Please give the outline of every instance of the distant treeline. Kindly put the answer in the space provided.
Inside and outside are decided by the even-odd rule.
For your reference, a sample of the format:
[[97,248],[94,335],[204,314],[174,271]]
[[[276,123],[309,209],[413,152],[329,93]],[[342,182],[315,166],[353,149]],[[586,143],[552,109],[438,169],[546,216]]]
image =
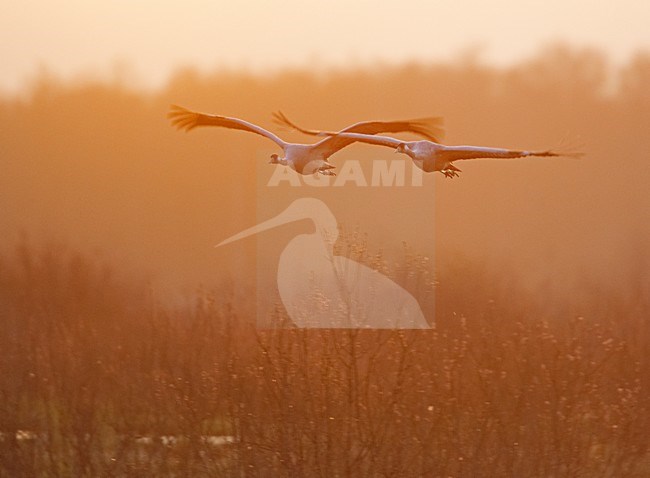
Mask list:
[[[308,127],[336,129],[363,119],[444,116],[448,132],[446,143],[542,149],[570,145],[586,151],[583,161],[555,160],[468,163],[460,180],[428,179],[434,199],[413,214],[435,215],[436,239],[417,246],[440,262],[457,252],[494,265],[508,263],[531,285],[556,283],[558,293],[571,288],[571,283],[588,275],[595,282],[627,284],[630,271],[642,269],[650,254],[650,198],[647,191],[650,111],[650,53],[641,53],[616,70],[596,51],[555,46],[512,68],[496,68],[468,59],[448,64],[418,64],[312,73],[308,70],[293,70],[264,76],[238,72],[201,73],[191,69],[179,70],[161,91],[138,93],[122,81],[61,83],[45,74],[34,83],[25,99],[0,99],[0,206],[1,247],[11,246],[23,231],[36,240],[59,240],[87,252],[101,251],[126,268],[147,272],[172,288],[218,284],[217,269],[227,276],[253,269],[252,260],[242,253],[216,254],[211,245],[254,222],[258,194],[254,171],[276,150],[271,142],[242,133],[222,130],[197,131],[184,135],[171,128],[165,116],[172,102],[203,111],[245,118],[274,130],[291,140],[310,141],[305,136],[277,130],[269,115],[280,108],[293,120]],[[348,158],[395,157],[382,148],[354,145],[332,158],[336,165]]]

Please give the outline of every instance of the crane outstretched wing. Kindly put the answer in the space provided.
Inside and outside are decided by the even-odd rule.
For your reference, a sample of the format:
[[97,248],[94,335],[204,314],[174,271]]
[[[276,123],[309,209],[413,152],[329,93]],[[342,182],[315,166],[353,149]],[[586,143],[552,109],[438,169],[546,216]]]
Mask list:
[[[401,144],[409,143],[409,142],[382,135],[375,135],[358,133],[344,132],[340,133],[327,133],[330,137],[316,144],[316,146],[320,146],[325,141],[331,138],[338,139],[343,139],[347,141],[347,144],[351,144],[355,142],[359,142],[387,147],[396,148]],[[339,150],[346,146],[342,146],[335,150]],[[325,142],[325,146],[329,147],[329,145]]]
[[[413,133],[431,141],[437,142],[444,137],[443,117],[428,117],[424,118],[390,121],[362,121],[349,126],[335,133],[349,132],[354,133],[371,134],[386,133],[409,132]],[[332,134],[336,132],[305,129],[293,122],[283,112],[279,111],[272,114],[275,122],[279,125],[296,130],[308,135],[317,136],[321,136],[327,133]]]
[[439,156],[450,162],[462,160],[483,159],[511,159],[529,157],[569,157],[578,158],[582,156],[582,152],[555,150],[534,151],[522,150],[515,150],[499,148],[471,146],[443,146],[439,152]]
[[192,111],[180,106],[172,105],[170,111],[167,116],[171,121],[172,125],[182,130],[189,131],[200,126],[214,126],[245,131],[257,134],[265,137],[273,141],[283,148],[287,143],[271,132],[259,126],[237,118],[201,113]]
[[[380,133],[410,132],[435,142],[445,134],[442,127],[443,119],[439,117],[435,117],[394,121],[366,121],[353,124],[338,132],[304,129],[293,122],[281,112],[277,112],[273,115],[276,123],[313,136],[329,136],[314,145],[315,149],[323,150],[329,155],[357,141],[366,142],[373,144],[381,144],[376,142],[364,141],[359,138],[354,138],[352,134],[374,135]],[[382,145],[389,146],[385,140]],[[393,146],[393,142],[389,140],[390,146]],[[398,145],[401,141],[396,140]]]

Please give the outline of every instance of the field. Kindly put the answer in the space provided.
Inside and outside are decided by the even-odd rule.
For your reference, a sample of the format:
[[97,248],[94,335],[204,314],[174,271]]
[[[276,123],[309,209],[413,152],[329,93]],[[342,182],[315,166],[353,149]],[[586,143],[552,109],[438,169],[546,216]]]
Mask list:
[[[26,99],[0,99],[1,192],[0,291],[0,476],[238,476],[641,477],[650,475],[650,321],[650,175],[648,125],[650,121],[650,60],[644,55],[613,73],[599,53],[555,48],[507,71],[469,63],[333,72],[325,76],[296,71],[265,78],[239,73],[179,72],[162,92],[137,92],[118,82],[62,84],[44,75]],[[268,158],[269,144],[233,132],[213,131],[181,135],[170,128],[164,115],[170,103],[246,118],[272,128],[268,114],[279,107],[306,126],[336,128],[363,118],[446,116],[449,142],[543,149],[566,135],[579,137],[587,156],[582,160],[466,164],[460,179],[429,178],[436,200],[411,214],[435,214],[435,235],[406,241],[411,249],[392,251],[378,224],[354,251],[370,264],[380,249],[387,255],[376,263],[421,299],[433,329],[417,331],[260,329],[252,309],[257,258],[251,244],[220,254],[211,245],[255,223],[258,193],[251,158]],[[369,155],[375,151],[361,148],[343,154]]]

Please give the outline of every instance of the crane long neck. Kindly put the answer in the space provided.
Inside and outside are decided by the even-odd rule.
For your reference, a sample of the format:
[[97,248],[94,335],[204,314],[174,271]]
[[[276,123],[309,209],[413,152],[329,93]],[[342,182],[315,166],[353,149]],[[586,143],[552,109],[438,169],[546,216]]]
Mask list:
[[417,155],[416,154],[413,150],[407,147],[407,148],[404,149],[404,153],[408,155],[410,158],[415,160]]

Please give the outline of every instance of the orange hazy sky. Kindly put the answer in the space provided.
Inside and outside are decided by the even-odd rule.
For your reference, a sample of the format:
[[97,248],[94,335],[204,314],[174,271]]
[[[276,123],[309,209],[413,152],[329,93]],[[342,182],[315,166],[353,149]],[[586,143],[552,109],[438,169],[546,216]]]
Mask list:
[[139,87],[162,85],[175,66],[192,66],[207,70],[219,68],[249,68],[256,71],[287,66],[345,66],[353,63],[367,65],[377,62],[448,61],[465,51],[475,50],[482,62],[505,64],[533,55],[544,45],[559,41],[582,47],[593,47],[603,50],[613,62],[623,62],[639,50],[650,50],[650,0],[621,0],[606,2],[587,0],[399,0],[289,0],[275,1],[253,0],[230,1],[210,0],[0,0],[0,92],[19,92],[40,69],[65,79],[78,77],[121,75]]

